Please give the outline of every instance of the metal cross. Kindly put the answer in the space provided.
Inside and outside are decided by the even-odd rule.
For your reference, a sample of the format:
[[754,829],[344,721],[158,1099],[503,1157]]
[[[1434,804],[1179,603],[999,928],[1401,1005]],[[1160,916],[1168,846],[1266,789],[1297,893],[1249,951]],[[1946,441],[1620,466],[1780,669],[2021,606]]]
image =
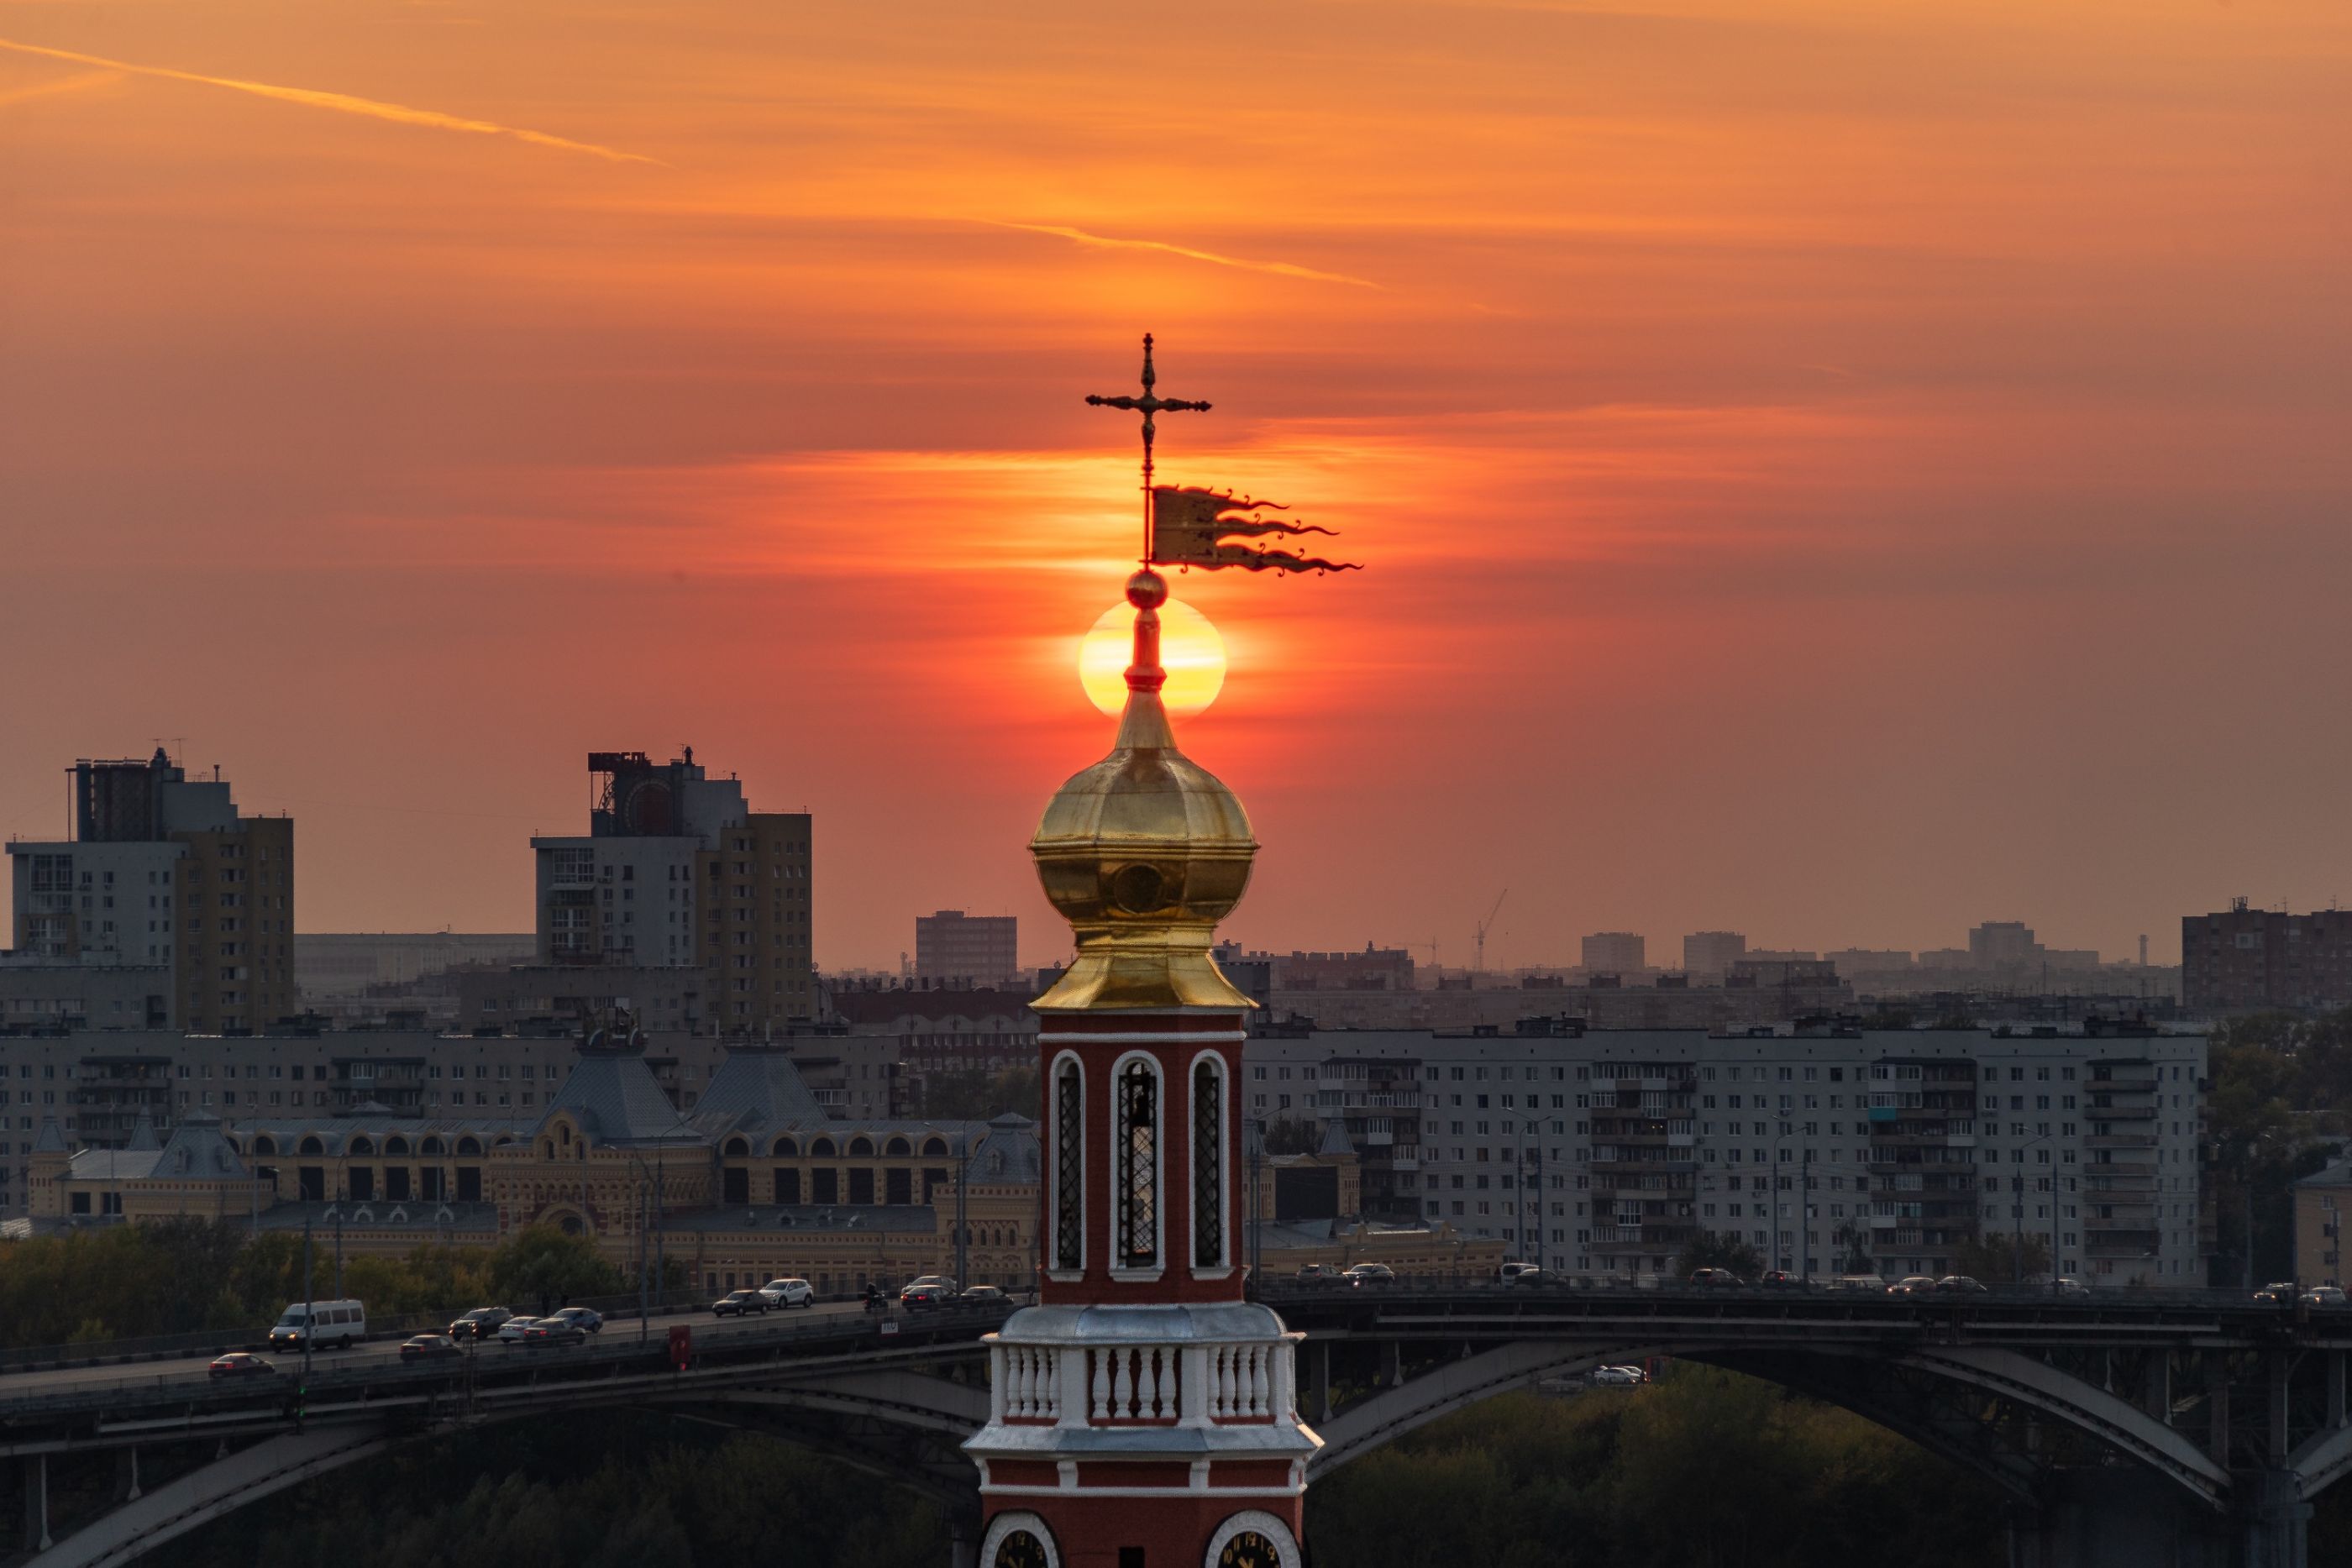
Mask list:
[[1141,375],[1141,397],[1087,395],[1087,404],[1141,412],[1142,463],[1146,557],[1150,554],[1150,532],[1155,427],[1154,415],[1160,412],[1208,411],[1212,405],[1208,402],[1160,398],[1152,392],[1157,380],[1152,362],[1153,337],[1148,333],[1143,338],[1144,356]]

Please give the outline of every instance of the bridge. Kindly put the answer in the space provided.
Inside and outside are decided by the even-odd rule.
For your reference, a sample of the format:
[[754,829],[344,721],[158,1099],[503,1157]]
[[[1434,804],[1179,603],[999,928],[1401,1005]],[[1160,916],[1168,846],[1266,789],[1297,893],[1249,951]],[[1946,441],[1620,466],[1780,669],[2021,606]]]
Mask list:
[[[2311,1500],[2352,1469],[2347,1385],[2352,1312],[2257,1305],[2234,1293],[1896,1298],[1804,1291],[1402,1286],[1360,1290],[1269,1289],[1265,1297],[1305,1339],[1299,1357],[1299,1408],[1324,1440],[1310,1479],[1422,1425],[1506,1391],[1575,1377],[1598,1365],[1669,1356],[1732,1368],[1850,1409],[1984,1477],[2005,1493],[2017,1568],[2306,1568]],[[107,1365],[0,1376],[0,1453],[19,1473],[0,1511],[17,1563],[68,1568],[117,1564],[276,1491],[460,1429],[574,1408],[660,1408],[811,1445],[914,1488],[944,1506],[966,1563],[977,1549],[976,1474],[960,1447],[1000,1402],[1059,1398],[992,1370],[987,1335],[1008,1315],[998,1307],[890,1318],[828,1308],[787,1322],[697,1326],[689,1364],[673,1367],[665,1339],[615,1322],[596,1343],[568,1350],[484,1350],[454,1362],[403,1365],[379,1347],[248,1380],[212,1380],[195,1362],[134,1375]],[[1065,1423],[1126,1419],[1099,1393],[1051,1412]]]

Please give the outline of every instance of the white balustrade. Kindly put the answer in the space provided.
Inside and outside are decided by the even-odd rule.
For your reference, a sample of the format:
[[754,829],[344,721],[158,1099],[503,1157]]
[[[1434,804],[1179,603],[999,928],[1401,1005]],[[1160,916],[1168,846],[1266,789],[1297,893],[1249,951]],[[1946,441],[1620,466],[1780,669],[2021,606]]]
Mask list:
[[[1137,1422],[1259,1422],[1288,1412],[1293,1385],[1290,1345],[1279,1343],[1246,1342],[1186,1346],[1174,1344],[1067,1346],[999,1344],[992,1369],[1003,1419],[1093,1426]],[[1066,1379],[1082,1389],[1074,1402],[1064,1399]]]

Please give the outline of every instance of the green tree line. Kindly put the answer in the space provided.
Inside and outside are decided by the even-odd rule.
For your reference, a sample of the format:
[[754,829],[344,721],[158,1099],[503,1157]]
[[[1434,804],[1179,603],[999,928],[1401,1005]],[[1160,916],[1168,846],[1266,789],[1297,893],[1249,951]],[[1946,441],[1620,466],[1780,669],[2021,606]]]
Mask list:
[[948,1532],[938,1511],[909,1492],[807,1450],[696,1421],[679,1421],[640,1411],[612,1411],[467,1431],[303,1485],[157,1550],[149,1561],[163,1568],[692,1568],[696,1564],[768,1568],[934,1568],[949,1560]]
[[[152,1336],[266,1324],[305,1294],[302,1238],[278,1231],[252,1237],[242,1223],[175,1218],[154,1223],[97,1228],[0,1244],[0,1347],[12,1348]],[[550,1227],[530,1227],[491,1249],[425,1243],[399,1257],[347,1257],[342,1268],[342,1294],[366,1302],[373,1318],[385,1321],[500,1303],[526,1312],[567,1301],[624,1292],[627,1282],[590,1241]],[[310,1289],[320,1298],[334,1296],[336,1277],[331,1235],[314,1235]],[[683,1267],[673,1262],[672,1283],[684,1283]]]

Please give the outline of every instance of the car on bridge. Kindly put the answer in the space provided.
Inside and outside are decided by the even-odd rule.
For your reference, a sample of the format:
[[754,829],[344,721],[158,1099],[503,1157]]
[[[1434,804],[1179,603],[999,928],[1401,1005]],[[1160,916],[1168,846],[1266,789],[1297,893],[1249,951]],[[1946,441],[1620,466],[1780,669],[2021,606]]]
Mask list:
[[1703,1267],[1693,1270],[1688,1281],[1691,1285],[1702,1287],[1719,1287],[1737,1286],[1742,1283],[1738,1275],[1729,1269],[1716,1267]]
[[2294,1281],[2278,1281],[2267,1284],[2254,1293],[2253,1301],[2262,1304],[2292,1305],[2299,1299],[2299,1292]]
[[1764,1272],[1759,1277],[1759,1282],[1766,1286],[1779,1288],[1798,1287],[1801,1283],[1799,1278],[1789,1270],[1775,1269]]
[[1334,1265],[1319,1263],[1307,1263],[1299,1267],[1294,1281],[1300,1285],[1322,1287],[1344,1287],[1349,1283],[1341,1270]]
[[1854,1291],[1875,1294],[1885,1294],[1888,1290],[1888,1283],[1883,1276],[1874,1272],[1843,1274],[1839,1278],[1834,1288],[1843,1291]]
[[270,1375],[278,1371],[275,1364],[253,1353],[234,1352],[220,1356],[208,1364],[208,1376],[217,1379]]
[[523,1343],[526,1331],[540,1320],[525,1316],[515,1316],[509,1318],[498,1328],[495,1337],[499,1343],[506,1344],[519,1344]]
[[1977,1294],[1989,1293],[1988,1287],[1971,1277],[1954,1274],[1942,1277],[1934,1282],[1932,1289],[1935,1293],[1947,1294]]
[[1934,1277],[1914,1275],[1904,1277],[1887,1288],[1887,1295],[1898,1297],[1909,1297],[1925,1296],[1933,1292],[1937,1283]]
[[714,1317],[741,1316],[755,1312],[764,1315],[771,1309],[767,1300],[757,1289],[741,1289],[731,1291],[712,1304]]
[[926,1289],[940,1291],[950,1297],[956,1294],[959,1289],[957,1281],[946,1276],[935,1274],[925,1274],[913,1280],[898,1293],[903,1304],[909,1292]]
[[2084,1296],[2091,1294],[2091,1288],[2079,1278],[2072,1275],[2062,1275],[2053,1282],[2053,1289],[2054,1294],[2063,1297]]
[[458,1356],[465,1353],[451,1336],[445,1334],[422,1333],[414,1335],[403,1342],[399,1348],[399,1358],[404,1363]]
[[802,1307],[814,1309],[814,1289],[807,1280],[795,1277],[784,1277],[772,1280],[760,1288],[759,1293],[769,1301],[771,1306],[778,1308]]
[[1508,1284],[1523,1282],[1533,1283],[1541,1281],[1544,1272],[1538,1265],[1522,1261],[1507,1260],[1499,1264],[1495,1277],[1496,1283]]
[[289,1350],[310,1348],[350,1348],[352,1343],[368,1336],[364,1306],[357,1300],[327,1300],[290,1302],[268,1335],[270,1349]]
[[478,1340],[495,1337],[501,1327],[516,1315],[509,1310],[500,1307],[479,1307],[465,1312],[448,1325],[447,1333],[454,1340]]
[[559,1316],[525,1321],[518,1341],[526,1347],[583,1344],[588,1333],[574,1323]]
[[971,1306],[1001,1306],[1008,1304],[1010,1299],[1003,1289],[992,1285],[977,1284],[966,1288],[958,1298],[961,1304]]
[[2301,1299],[2304,1305],[2320,1308],[2341,1308],[2348,1304],[2346,1291],[2333,1284],[2323,1284],[2311,1287],[2304,1291]]
[[604,1322],[602,1314],[592,1308],[572,1306],[561,1309],[552,1315],[552,1319],[541,1321],[560,1321],[570,1323],[585,1334],[600,1333]]
[[958,1297],[950,1282],[944,1281],[933,1283],[918,1281],[906,1287],[899,1294],[899,1304],[909,1312],[940,1309],[954,1304]]
[[1393,1269],[1387,1265],[1375,1262],[1360,1262],[1344,1270],[1344,1276],[1351,1285],[1359,1288],[1394,1285],[1397,1277]]

